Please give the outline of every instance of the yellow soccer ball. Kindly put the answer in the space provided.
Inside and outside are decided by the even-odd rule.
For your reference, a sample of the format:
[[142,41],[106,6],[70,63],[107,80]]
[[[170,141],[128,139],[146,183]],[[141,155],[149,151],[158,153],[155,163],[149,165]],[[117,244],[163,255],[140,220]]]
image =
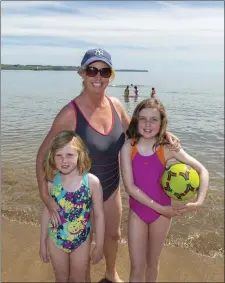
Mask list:
[[197,171],[190,166],[185,164],[179,163],[177,164],[171,165],[170,167],[166,169],[162,177],[161,183],[163,188],[164,188],[165,193],[173,199],[176,200],[185,200],[189,199],[195,195],[199,189],[200,179],[198,174]]

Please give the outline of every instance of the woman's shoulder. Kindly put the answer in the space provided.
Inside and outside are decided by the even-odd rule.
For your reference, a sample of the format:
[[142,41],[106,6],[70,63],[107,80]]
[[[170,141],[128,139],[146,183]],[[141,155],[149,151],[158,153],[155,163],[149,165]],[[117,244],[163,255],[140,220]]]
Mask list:
[[72,105],[72,101],[70,101],[70,102],[63,106],[59,112],[57,116],[57,118],[63,118],[73,115],[74,117],[74,106]]
[[74,110],[73,106],[71,102],[70,102],[64,106],[59,112],[56,117],[54,121],[53,126],[62,128],[63,129],[73,130],[75,125],[76,119],[76,115],[74,114]]
[[69,113],[68,112],[70,113],[71,112],[75,113],[74,112],[74,104],[73,106],[74,101],[73,103],[74,100],[69,101],[65,106],[64,104],[64,107],[60,110],[63,112]]
[[114,106],[122,106],[122,104],[118,98],[114,97],[108,97],[108,99],[110,99]]

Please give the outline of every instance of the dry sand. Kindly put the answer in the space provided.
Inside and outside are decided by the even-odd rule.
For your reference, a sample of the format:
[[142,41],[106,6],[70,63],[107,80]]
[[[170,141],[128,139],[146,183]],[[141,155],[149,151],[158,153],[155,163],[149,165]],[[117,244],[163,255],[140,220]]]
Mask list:
[[[4,219],[2,221],[2,233],[1,237],[2,243],[2,282],[54,282],[54,275],[52,269],[51,264],[44,264],[40,261],[38,253],[39,251],[39,228],[28,224],[22,224]],[[158,279],[158,282],[224,282],[224,263],[222,258],[213,259],[208,257],[196,255],[186,250],[176,248],[164,247],[161,257],[160,271]],[[126,245],[121,245],[119,251],[117,262],[117,266],[119,274],[124,281],[128,281],[129,267],[129,257],[127,247]],[[92,281],[97,282],[103,278],[104,272],[104,261],[102,261],[97,265],[92,267]]]

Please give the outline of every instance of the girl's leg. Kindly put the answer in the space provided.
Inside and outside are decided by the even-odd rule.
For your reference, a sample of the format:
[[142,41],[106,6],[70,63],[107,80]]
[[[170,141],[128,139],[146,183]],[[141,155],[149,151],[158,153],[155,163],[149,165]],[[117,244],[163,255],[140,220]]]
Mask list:
[[146,278],[146,282],[156,282],[159,268],[159,260],[162,249],[166,238],[170,228],[171,223],[171,219],[169,219],[163,216],[160,216],[157,220],[150,224],[149,223],[148,242],[148,250],[147,261]]
[[90,242],[90,236],[84,243],[75,250],[74,251],[70,253],[70,272],[69,281],[72,282],[86,282],[85,278],[88,267],[89,262]]
[[91,225],[90,240],[90,247],[89,256],[88,265],[85,278],[86,278],[86,282],[91,282],[91,269],[90,254],[92,242],[94,239],[95,228],[94,227],[94,219],[93,212],[91,212]]
[[128,243],[130,259],[131,263],[130,276],[129,282],[144,282],[144,276],[146,268],[147,243],[148,239],[148,225],[139,218],[135,213],[130,210],[129,216],[128,227]]
[[122,206],[120,194],[120,190],[118,188],[113,194],[104,204],[105,227],[104,253],[106,264],[106,269],[105,278],[113,282],[122,282],[118,275],[116,269],[116,258],[121,234],[120,229],[121,220],[122,214]]
[[49,238],[48,239],[48,247],[51,260],[51,261],[55,275],[55,278],[56,282],[68,282],[69,278],[69,254],[65,252],[60,248],[55,245],[53,241]]

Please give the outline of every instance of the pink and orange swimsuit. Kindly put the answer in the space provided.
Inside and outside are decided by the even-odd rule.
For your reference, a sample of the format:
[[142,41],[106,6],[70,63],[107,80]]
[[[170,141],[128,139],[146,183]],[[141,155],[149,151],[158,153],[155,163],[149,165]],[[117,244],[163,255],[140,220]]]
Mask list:
[[[164,154],[164,146],[160,146],[155,153],[149,156],[144,156],[139,153],[135,144],[132,148],[132,164],[133,172],[134,184],[147,195],[156,202],[164,206],[170,205],[171,201],[170,197],[166,195],[161,185],[161,178],[165,170],[166,164]],[[140,203],[136,200],[130,196],[130,209],[134,212],[145,222],[149,224],[153,222],[161,216],[154,210]]]

